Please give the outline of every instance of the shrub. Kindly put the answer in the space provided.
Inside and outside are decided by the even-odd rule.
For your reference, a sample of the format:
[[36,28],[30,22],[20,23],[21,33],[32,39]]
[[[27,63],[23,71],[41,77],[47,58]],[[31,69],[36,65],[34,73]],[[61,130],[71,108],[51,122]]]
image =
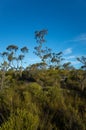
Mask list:
[[12,113],[9,119],[7,119],[9,120],[5,122],[0,128],[0,130],[37,130],[39,122],[39,119],[37,115],[33,115],[33,113],[31,113],[28,111],[24,109],[23,110],[17,109],[16,113]]

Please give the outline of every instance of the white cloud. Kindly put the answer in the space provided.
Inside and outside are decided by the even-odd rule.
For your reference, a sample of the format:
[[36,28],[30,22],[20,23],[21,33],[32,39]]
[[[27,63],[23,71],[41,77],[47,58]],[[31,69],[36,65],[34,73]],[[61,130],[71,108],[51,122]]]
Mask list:
[[65,58],[68,60],[70,60],[71,58],[71,60],[76,58],[76,56],[72,55]]
[[73,40],[77,41],[84,41],[85,40],[86,42],[86,34],[82,34],[80,35]]
[[75,61],[71,61],[72,66],[73,65],[77,65],[81,63],[80,62],[79,63],[76,59]]
[[67,48],[67,49],[63,51],[65,52],[63,52],[65,55],[73,53],[72,52],[72,48]]
[[83,34],[82,34],[78,36],[73,39],[72,39],[65,41],[64,42],[64,43],[75,42],[86,41],[86,33],[85,33]]
[[64,59],[69,60],[77,59],[76,58],[76,56],[72,55],[70,56],[65,56]]

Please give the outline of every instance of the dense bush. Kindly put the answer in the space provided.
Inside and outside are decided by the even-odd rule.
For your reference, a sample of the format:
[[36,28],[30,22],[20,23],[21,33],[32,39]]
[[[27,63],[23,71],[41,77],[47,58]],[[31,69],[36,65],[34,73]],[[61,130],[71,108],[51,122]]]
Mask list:
[[[25,70],[23,74],[22,72],[22,77],[20,77],[19,73],[17,78],[17,71],[15,75],[13,71],[11,71],[6,73],[7,79],[9,82],[7,83],[7,87],[5,86],[0,92],[0,130],[85,130],[86,128],[86,112],[85,97],[86,99],[85,93],[85,89],[83,92],[80,88],[80,84],[78,83],[78,79],[76,76],[75,79],[72,75],[74,74],[70,71],[58,70],[48,69],[50,70],[37,70],[36,76],[34,73],[25,72]],[[63,76],[67,76],[67,80],[62,80]],[[32,81],[31,82],[30,77],[32,78],[36,80]],[[26,77],[27,73],[29,77],[27,76],[27,80]],[[25,80],[24,78],[23,76],[25,76]],[[63,86],[61,85],[65,85],[65,87]]]

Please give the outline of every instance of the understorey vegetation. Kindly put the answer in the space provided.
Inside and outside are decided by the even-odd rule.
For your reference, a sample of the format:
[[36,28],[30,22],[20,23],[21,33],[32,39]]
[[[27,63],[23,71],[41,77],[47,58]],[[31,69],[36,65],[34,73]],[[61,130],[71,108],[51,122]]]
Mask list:
[[80,68],[76,69],[70,62],[65,63],[64,61],[63,54],[62,52],[57,52],[59,53],[54,52],[49,48],[45,46],[45,37],[47,33],[47,30],[41,30],[35,32],[35,37],[37,45],[37,46],[34,47],[34,51],[33,53],[40,58],[40,62],[39,63],[35,63],[26,67],[24,67],[25,57],[29,53],[29,49],[25,46],[21,48],[16,45],[11,45],[7,46],[6,51],[0,53],[1,60],[0,63],[0,130],[86,130],[86,58],[85,56],[79,57],[78,56],[76,60],[77,60],[82,64]]

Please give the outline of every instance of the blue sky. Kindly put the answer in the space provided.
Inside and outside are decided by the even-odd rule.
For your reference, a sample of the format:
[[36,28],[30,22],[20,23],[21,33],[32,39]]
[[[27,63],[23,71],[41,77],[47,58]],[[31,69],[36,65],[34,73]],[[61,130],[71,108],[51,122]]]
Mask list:
[[34,46],[36,46],[36,43],[34,37],[34,33],[36,30],[47,29],[48,29],[48,34],[46,37],[47,43],[46,41],[46,46],[50,47],[53,51],[57,52],[62,51],[66,60],[67,61],[71,61],[74,66],[79,66],[79,63],[74,59],[79,56],[86,55],[86,0],[0,0],[0,51],[3,51],[7,45],[11,44],[15,44],[21,47],[23,46],[27,46],[30,50],[30,51],[27,57],[28,58],[28,62],[31,63],[38,61],[38,58],[34,56],[32,54]]

